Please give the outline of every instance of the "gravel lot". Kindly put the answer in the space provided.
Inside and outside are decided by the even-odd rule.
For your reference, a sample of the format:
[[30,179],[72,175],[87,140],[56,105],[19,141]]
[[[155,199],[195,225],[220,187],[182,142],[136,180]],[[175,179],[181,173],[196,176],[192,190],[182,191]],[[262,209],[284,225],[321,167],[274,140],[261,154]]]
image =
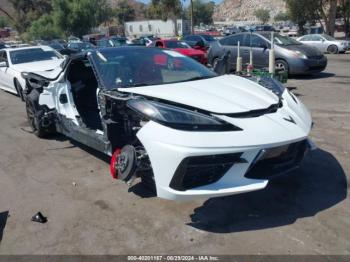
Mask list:
[[[28,132],[24,106],[16,96],[0,90],[0,254],[232,254],[350,254],[350,201],[347,195],[350,167],[349,155],[350,151],[350,54],[329,56],[329,65],[326,72],[312,77],[301,77],[292,79],[287,83],[291,87],[298,87],[294,91],[310,109],[314,117],[315,127],[311,135],[319,149],[308,156],[301,170],[290,176],[282,177],[271,182],[266,190],[228,197],[181,203],[171,202],[154,197],[137,185],[129,190],[121,181],[113,181],[109,174],[108,160],[95,152],[71,142],[60,136],[47,140],[41,140]],[[45,224],[31,222],[31,216],[40,210],[50,220]]]

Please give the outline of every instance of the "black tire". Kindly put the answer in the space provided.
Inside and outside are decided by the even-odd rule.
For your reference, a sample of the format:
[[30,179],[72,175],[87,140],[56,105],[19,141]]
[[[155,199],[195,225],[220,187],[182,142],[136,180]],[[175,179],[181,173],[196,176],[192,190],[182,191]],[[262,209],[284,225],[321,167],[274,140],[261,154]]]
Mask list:
[[327,52],[331,54],[338,54],[339,51],[337,46],[335,45],[331,45],[327,48]]
[[26,98],[26,110],[28,122],[33,132],[37,137],[42,138],[46,137],[49,133],[46,128],[42,126],[40,117],[44,114],[43,110],[39,108],[38,100],[40,93],[35,90],[33,90]]
[[17,93],[17,94],[21,100],[22,101],[24,102],[25,101],[23,91],[23,89],[21,85],[17,79],[14,79],[14,83]]
[[275,61],[275,67],[276,71],[283,72],[287,72],[288,76],[289,74],[289,66],[287,62],[283,60],[279,59]]

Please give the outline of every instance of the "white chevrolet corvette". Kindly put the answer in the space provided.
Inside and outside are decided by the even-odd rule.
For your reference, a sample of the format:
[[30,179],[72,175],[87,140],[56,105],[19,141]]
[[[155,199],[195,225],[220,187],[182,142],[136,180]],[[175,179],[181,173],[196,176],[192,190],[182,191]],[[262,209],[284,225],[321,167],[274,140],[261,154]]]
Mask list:
[[64,61],[64,57],[60,54],[50,47],[46,46],[30,46],[32,47],[9,48],[4,49],[0,50],[0,89],[16,94],[24,101],[24,95],[25,81],[21,75],[22,72],[33,71],[48,71],[52,70],[57,67]]
[[159,197],[176,200],[221,196],[242,193],[262,189],[267,185],[269,179],[298,167],[306,152],[314,147],[308,136],[312,126],[312,120],[308,111],[302,103],[279,83],[269,78],[262,78],[259,82],[232,75],[219,76],[195,61],[174,51],[139,47],[120,47],[116,48],[99,49],[68,59],[62,69],[49,72],[35,72],[23,74],[27,81],[27,89],[26,108],[29,122],[35,134],[41,138],[50,132],[59,132],[73,139],[111,156],[110,170],[113,177],[124,181],[131,185],[136,177],[140,177],[144,184],[154,189]]

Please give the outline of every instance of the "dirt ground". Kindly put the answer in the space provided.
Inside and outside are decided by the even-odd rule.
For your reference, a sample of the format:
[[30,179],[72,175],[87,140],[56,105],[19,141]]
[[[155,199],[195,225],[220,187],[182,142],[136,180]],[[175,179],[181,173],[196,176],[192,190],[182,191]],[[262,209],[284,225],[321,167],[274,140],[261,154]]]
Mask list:
[[[110,179],[108,162],[102,156],[67,140],[61,136],[46,140],[39,139],[29,132],[23,103],[15,96],[0,90],[0,254],[217,254],[350,254],[350,201],[347,195],[350,167],[349,155],[350,151],[350,54],[328,56],[329,64],[326,72],[310,77],[300,77],[289,80],[288,86],[298,88],[292,92],[298,95],[311,111],[315,124],[311,136],[319,148],[307,157],[299,171],[272,181],[265,190],[239,195],[202,201],[178,203],[155,198],[137,184],[128,191],[126,184]],[[48,217],[48,224],[31,223],[31,218],[38,210]]]

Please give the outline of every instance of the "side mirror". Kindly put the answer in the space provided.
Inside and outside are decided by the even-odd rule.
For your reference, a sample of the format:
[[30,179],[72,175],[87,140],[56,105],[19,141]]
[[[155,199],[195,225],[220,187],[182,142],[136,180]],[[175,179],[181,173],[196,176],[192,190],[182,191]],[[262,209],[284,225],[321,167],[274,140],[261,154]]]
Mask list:
[[8,63],[5,61],[1,61],[0,64],[0,68],[3,67],[8,67]]

